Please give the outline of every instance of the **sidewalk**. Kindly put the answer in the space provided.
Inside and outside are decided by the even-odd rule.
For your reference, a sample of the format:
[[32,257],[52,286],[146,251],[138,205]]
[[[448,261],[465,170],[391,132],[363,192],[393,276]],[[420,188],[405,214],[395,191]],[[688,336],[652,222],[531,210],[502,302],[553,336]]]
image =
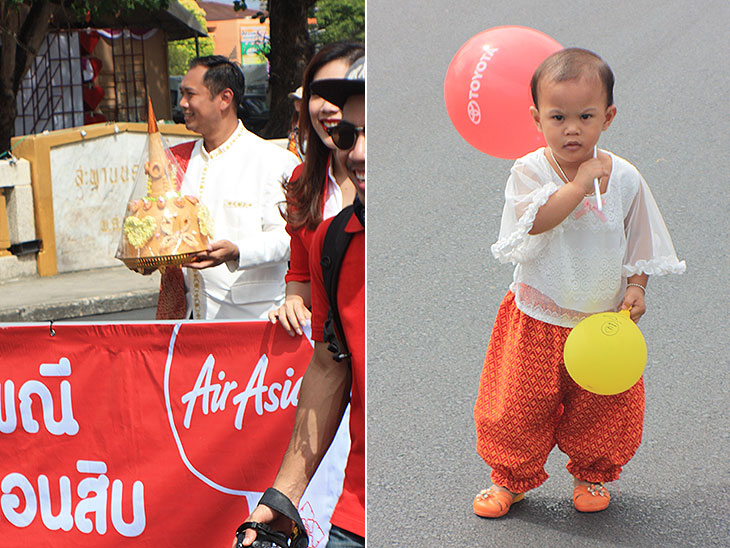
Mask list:
[[160,280],[159,271],[149,276],[143,276],[130,270],[123,266],[58,274],[51,277],[40,277],[24,278],[11,281],[0,281],[0,322],[36,322],[52,320],[59,320],[152,307],[156,306]]

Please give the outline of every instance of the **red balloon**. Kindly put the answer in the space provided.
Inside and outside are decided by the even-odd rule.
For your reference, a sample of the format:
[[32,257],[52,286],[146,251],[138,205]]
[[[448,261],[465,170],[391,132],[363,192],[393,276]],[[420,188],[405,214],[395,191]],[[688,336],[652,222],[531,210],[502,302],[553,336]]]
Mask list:
[[454,56],[447,70],[444,85],[444,96],[448,115],[460,135],[475,148],[492,156],[508,159],[516,159],[544,145],[544,138],[535,126],[528,109],[533,104],[529,85],[532,75],[541,62],[551,54],[563,48],[557,41],[537,30],[519,26],[501,26],[485,30],[468,40]]

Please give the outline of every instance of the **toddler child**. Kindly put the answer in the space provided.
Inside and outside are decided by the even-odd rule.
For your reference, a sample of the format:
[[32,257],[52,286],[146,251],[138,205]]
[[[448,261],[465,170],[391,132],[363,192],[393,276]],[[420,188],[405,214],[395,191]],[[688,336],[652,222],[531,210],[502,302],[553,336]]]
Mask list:
[[[634,166],[622,158],[596,147],[600,134],[610,126],[617,112],[612,100],[614,78],[610,67],[593,52],[573,47],[551,55],[536,70],[531,83],[534,106],[529,110],[547,145],[515,161],[508,182],[499,238],[491,250],[498,261],[516,264],[513,281],[499,309],[490,338],[474,411],[478,452],[491,468],[492,487],[481,491],[472,503],[476,515],[496,518],[507,513],[511,504],[522,499],[525,491],[538,487],[548,478],[543,466],[555,444],[570,457],[567,468],[574,478],[573,502],[577,511],[592,512],[607,508],[611,496],[602,483],[617,480],[623,466],[632,458],[641,441],[644,410],[644,389],[642,381],[623,393],[610,396],[593,394],[581,388],[569,377],[563,362],[563,347],[571,328],[590,314],[627,308],[635,322],[644,314],[647,277],[685,271],[685,264],[677,259],[669,234],[646,182]],[[600,202],[594,194],[594,178],[600,181]]]

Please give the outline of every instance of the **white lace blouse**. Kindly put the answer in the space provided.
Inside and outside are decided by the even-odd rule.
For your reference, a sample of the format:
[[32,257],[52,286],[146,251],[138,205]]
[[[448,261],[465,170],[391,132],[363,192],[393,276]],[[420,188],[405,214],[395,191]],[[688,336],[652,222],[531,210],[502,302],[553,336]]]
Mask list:
[[671,239],[660,212],[646,182],[636,168],[627,161],[611,153],[612,167],[606,191],[602,194],[603,210],[597,211],[595,196],[586,197],[561,224],[539,235],[529,235],[538,210],[564,183],[549,164],[542,148],[517,160],[511,170],[505,193],[506,201],[502,217],[499,239],[491,248],[493,255],[502,263],[510,262],[516,265],[511,289],[515,295],[517,307],[527,315],[550,324],[571,327],[593,313],[616,310],[621,304],[626,287],[626,278],[635,274],[659,275],[685,272],[685,261],[678,261]]

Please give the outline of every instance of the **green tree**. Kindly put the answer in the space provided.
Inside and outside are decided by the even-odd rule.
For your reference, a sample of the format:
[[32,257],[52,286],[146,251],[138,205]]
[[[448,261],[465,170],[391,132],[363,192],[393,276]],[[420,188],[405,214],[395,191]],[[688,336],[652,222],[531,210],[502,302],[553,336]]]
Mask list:
[[[190,61],[198,55],[212,55],[214,51],[214,42],[212,38],[208,37],[198,39],[198,47],[196,50],[196,40],[192,38],[168,42],[168,66],[170,75],[183,75],[187,72]],[[178,0],[181,5],[192,13],[204,29],[208,26],[205,16],[205,11],[197,4],[195,0]]]
[[317,21],[314,33],[316,45],[321,45],[336,41],[349,40],[364,42],[365,38],[365,0],[318,0],[315,9],[315,14]]
[[[364,20],[365,0],[267,0],[266,7],[270,21],[270,50],[267,55],[270,65],[269,89],[270,93],[270,114],[269,121],[261,133],[265,137],[285,137],[288,131],[290,120],[290,109],[288,93],[300,85],[304,70],[315,50],[315,44],[320,45],[338,40],[356,40],[364,42],[365,25]],[[317,19],[317,26],[311,37],[307,24],[307,19],[313,8]],[[233,6],[238,10],[246,9],[246,1],[236,0]],[[261,11],[258,15],[264,21],[266,15]]]
[[42,44],[48,29],[53,6],[60,6],[72,14],[80,21],[91,20],[96,16],[123,13],[139,8],[152,11],[166,8],[169,0],[0,0],[0,152],[8,150],[10,146],[10,140],[14,133],[14,124],[17,113],[16,104],[16,96],[24,76],[30,67]]

